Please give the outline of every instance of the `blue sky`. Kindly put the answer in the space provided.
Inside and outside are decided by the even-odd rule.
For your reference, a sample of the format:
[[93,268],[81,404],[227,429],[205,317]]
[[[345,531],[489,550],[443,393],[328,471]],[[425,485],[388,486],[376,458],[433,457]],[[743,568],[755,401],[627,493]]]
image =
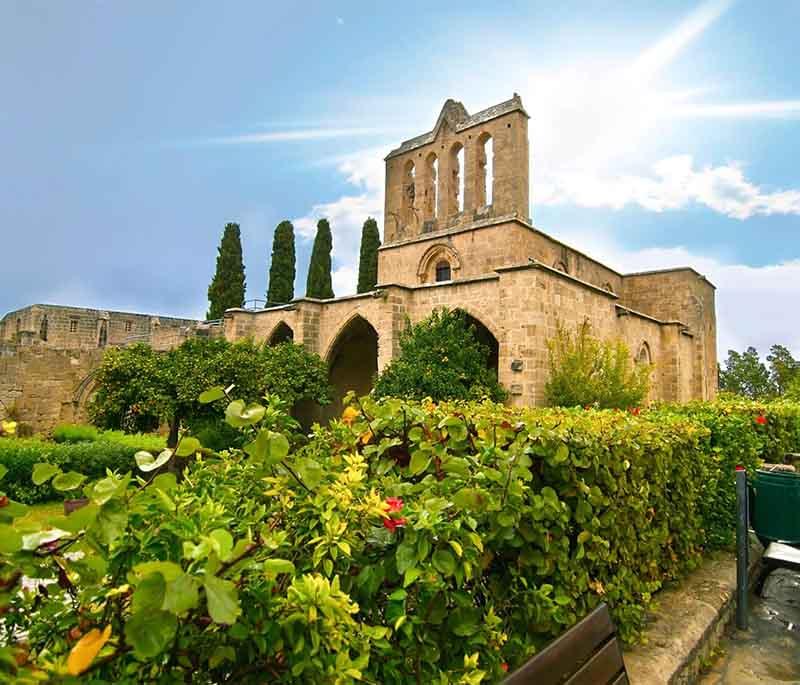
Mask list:
[[410,1],[402,3],[235,3],[224,10],[216,3],[0,3],[0,227],[0,311],[45,302],[202,317],[220,233],[228,220],[242,225],[249,298],[264,297],[272,230],[281,219],[294,219],[298,232],[298,290],[302,295],[314,223],[321,214],[330,217],[334,232],[334,284],[337,295],[353,291],[361,222],[370,214],[382,219],[383,154],[401,140],[430,129],[446,97],[460,99],[471,113],[519,92],[530,115],[532,214],[536,226],[626,271],[689,264],[717,283],[720,350],[784,343],[800,355],[800,328],[796,319],[800,290],[800,56],[797,46],[800,2],[582,2],[432,3]]

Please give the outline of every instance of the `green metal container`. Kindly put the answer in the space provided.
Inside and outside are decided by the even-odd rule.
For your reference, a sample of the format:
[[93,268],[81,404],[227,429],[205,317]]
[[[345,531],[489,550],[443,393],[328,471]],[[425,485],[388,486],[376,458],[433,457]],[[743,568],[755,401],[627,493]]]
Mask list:
[[776,541],[795,545],[800,544],[800,475],[789,473],[757,471],[750,484],[750,523],[761,541]]

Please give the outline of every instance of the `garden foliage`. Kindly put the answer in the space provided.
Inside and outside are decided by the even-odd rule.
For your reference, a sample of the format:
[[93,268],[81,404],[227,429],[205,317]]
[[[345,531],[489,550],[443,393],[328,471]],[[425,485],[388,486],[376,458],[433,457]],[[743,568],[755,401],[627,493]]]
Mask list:
[[98,439],[99,433],[96,427],[90,425],[80,424],[59,424],[52,430],[52,438],[54,442],[61,443],[93,442]]
[[121,348],[111,348],[105,354],[96,376],[97,389],[89,409],[93,422],[100,426],[135,431],[151,431],[164,421],[170,425],[170,444],[174,446],[179,425],[183,422],[196,431],[207,430],[220,416],[219,407],[199,406],[195,398],[205,389],[216,384],[235,385],[237,396],[249,401],[254,401],[268,392],[278,393],[291,406],[304,399],[323,404],[329,401],[328,369],[323,359],[298,345],[287,343],[271,346],[247,340],[231,343],[223,339],[191,338],[167,353],[159,353],[143,343]]
[[549,405],[566,407],[589,406],[603,409],[612,408],[625,409],[639,406],[645,398],[649,390],[652,368],[650,364],[635,364],[628,348],[622,340],[608,341],[594,337],[588,321],[580,325],[574,334],[559,324],[555,337],[548,342],[550,373],[544,390]]
[[463,311],[441,308],[414,325],[408,322],[399,339],[400,354],[387,365],[376,380],[373,393],[378,397],[399,397],[411,399],[431,398],[435,401],[459,399],[476,399],[489,398],[497,401],[505,399],[507,393],[498,382],[496,371],[488,368],[489,348],[477,339],[474,326],[469,324]]
[[160,451],[166,445],[163,437],[152,435],[126,435],[110,431],[100,432],[96,441],[71,443],[67,442],[57,443],[37,438],[0,438],[0,470],[7,469],[7,474],[0,488],[12,499],[28,504],[50,501],[60,496],[49,484],[36,485],[29,479],[34,465],[39,462],[47,462],[57,465],[66,471],[80,472],[90,478],[98,478],[104,475],[107,469],[126,471],[130,469],[134,455],[137,451],[147,449]]
[[[0,527],[0,666],[14,682],[34,682],[37,673],[56,681],[74,675],[97,682],[294,683],[457,683],[464,685],[494,682],[602,601],[608,602],[624,639],[636,640],[652,594],[699,563],[714,488],[731,488],[733,480],[708,478],[721,453],[707,450],[715,432],[686,412],[663,408],[641,414],[577,409],[520,410],[489,403],[433,403],[363,398],[347,406],[341,420],[303,439],[277,400],[262,405],[228,402],[225,419],[245,436],[245,449],[200,455],[198,441],[184,436],[174,454],[190,458],[181,479],[158,470],[174,459],[172,452],[137,454],[135,474],[109,474],[92,483],[42,463],[33,468],[33,479],[90,498],[89,506],[51,522],[56,531],[43,532],[24,518],[24,506],[2,499]],[[717,414],[742,416],[729,430],[750,434],[757,425],[765,451],[780,451],[798,437],[798,409],[744,406],[717,409]],[[21,576],[54,580],[44,591],[20,590]],[[203,401],[222,402],[223,388],[204,392]],[[733,450],[733,440],[716,444]]]

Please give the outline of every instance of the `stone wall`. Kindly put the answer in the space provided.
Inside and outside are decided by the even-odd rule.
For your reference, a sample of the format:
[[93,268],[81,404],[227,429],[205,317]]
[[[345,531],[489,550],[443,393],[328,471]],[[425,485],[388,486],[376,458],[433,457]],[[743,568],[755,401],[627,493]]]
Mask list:
[[140,341],[171,347],[182,334],[185,339],[187,332],[199,323],[195,320],[83,308],[36,304],[7,314],[0,321],[0,341],[30,344],[37,342],[57,350],[95,349],[110,345],[119,345]]
[[23,346],[0,342],[0,400],[9,408],[14,408],[21,423],[28,424],[37,432],[47,432],[60,422],[85,422],[88,418],[86,414],[86,403],[91,394],[91,374],[102,358],[103,350],[57,350],[40,345]]

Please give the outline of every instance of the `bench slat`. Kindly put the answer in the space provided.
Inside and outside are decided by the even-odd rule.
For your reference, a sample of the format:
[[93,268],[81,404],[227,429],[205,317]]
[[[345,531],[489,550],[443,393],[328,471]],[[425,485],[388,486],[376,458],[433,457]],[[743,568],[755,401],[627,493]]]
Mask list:
[[[520,668],[503,681],[504,685],[558,685],[564,682],[565,678],[574,674],[582,664],[588,660],[608,638],[614,635],[615,631],[607,606],[602,604],[567,632],[557,638]],[[593,681],[593,685],[597,685],[598,681]],[[611,675],[616,675],[619,669]]]
[[614,637],[607,643],[567,681],[566,685],[605,685],[615,682],[620,674],[624,674],[624,664],[618,642]]
[[630,683],[626,673],[622,673],[611,685],[630,685]]

